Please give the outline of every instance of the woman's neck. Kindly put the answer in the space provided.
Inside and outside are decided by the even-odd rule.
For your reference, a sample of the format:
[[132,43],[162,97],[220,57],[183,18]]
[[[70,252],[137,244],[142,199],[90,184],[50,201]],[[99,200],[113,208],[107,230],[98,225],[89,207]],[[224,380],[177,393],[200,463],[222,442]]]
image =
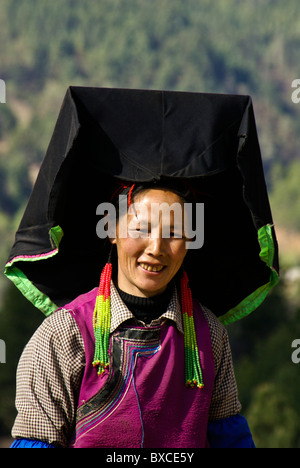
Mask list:
[[116,285],[117,290],[122,300],[127,307],[132,313],[136,319],[140,320],[147,324],[151,323],[151,321],[156,319],[160,317],[166,310],[170,301],[173,291],[173,283],[170,283],[164,292],[160,294],[154,296],[148,297],[142,297],[131,295],[122,290]]

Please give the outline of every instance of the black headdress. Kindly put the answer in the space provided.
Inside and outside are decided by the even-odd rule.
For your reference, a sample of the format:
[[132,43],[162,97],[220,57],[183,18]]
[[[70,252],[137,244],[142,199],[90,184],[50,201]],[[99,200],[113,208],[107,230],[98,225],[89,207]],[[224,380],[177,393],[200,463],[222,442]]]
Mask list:
[[97,205],[105,201],[109,201],[119,180],[131,183],[183,179],[187,181],[198,201],[204,203],[205,217],[205,245],[188,257],[185,266],[193,293],[225,323],[241,318],[259,306],[278,279],[278,250],[264,177],[251,97],[245,96],[142,90],[70,87],[67,92],[45,157],[10,253],[5,272],[27,298],[47,315],[79,295],[98,285],[99,274],[107,259],[108,247],[105,241],[97,236],[96,225],[99,218],[96,214]]

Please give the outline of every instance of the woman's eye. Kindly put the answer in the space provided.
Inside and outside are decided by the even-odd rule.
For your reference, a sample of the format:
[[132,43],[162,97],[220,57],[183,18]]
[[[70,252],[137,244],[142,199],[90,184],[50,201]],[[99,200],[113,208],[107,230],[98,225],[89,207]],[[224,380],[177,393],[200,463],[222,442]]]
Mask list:
[[182,238],[184,237],[182,233],[178,231],[174,231],[170,232],[170,237],[175,238]]
[[135,227],[130,229],[129,228],[129,232],[131,236],[136,238],[140,237],[144,238],[148,236],[149,234],[149,230],[147,228]]

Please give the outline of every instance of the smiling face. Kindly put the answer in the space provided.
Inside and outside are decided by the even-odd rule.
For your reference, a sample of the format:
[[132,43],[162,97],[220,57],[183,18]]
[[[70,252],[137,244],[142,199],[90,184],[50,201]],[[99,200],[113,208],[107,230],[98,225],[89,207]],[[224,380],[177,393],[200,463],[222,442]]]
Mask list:
[[[119,220],[116,231],[116,237],[111,239],[111,243],[116,244],[118,256],[118,285],[120,289],[129,294],[142,297],[149,297],[163,292],[179,270],[187,252],[186,247],[186,239],[182,231],[178,233],[178,219],[171,209],[167,218],[161,210],[156,217],[150,218],[154,207],[164,203],[171,207],[174,203],[181,206],[182,219],[180,225],[184,226],[183,219],[183,202],[177,194],[168,190],[160,189],[149,189],[141,192],[134,198],[134,205],[139,204],[143,207],[142,212],[130,210],[126,215],[127,236],[120,235],[120,225],[124,220]],[[170,235],[166,236],[167,231]]]

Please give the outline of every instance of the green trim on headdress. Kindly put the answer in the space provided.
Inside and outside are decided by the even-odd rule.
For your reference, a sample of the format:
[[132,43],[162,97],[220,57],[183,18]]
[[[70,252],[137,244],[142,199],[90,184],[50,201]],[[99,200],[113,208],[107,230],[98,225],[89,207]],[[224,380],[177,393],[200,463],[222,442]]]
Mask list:
[[57,305],[51,301],[49,297],[38,289],[15,264],[15,263],[23,261],[30,262],[34,262],[48,259],[56,255],[59,250],[59,245],[64,234],[62,228],[59,226],[55,226],[50,229],[49,234],[53,249],[50,251],[42,254],[34,255],[24,255],[15,257],[5,265],[5,269],[4,273],[9,280],[11,280],[24,296],[36,307],[43,312],[45,316],[49,316],[57,309]]
[[232,323],[245,317],[258,308],[263,302],[270,291],[279,281],[279,275],[273,266],[274,254],[275,250],[272,232],[272,226],[269,224],[258,230],[258,239],[260,247],[260,258],[270,269],[270,277],[269,282],[259,288],[247,297],[238,305],[219,318],[220,321],[225,325]]

